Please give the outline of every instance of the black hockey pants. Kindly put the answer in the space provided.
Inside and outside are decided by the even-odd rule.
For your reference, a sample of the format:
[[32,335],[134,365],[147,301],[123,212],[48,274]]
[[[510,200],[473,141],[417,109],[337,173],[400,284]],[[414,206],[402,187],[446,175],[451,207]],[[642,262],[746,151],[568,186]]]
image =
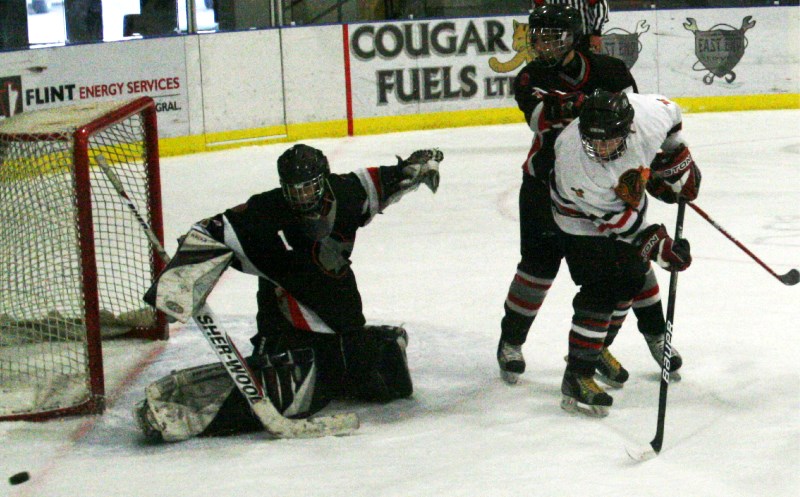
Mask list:
[[569,339],[568,369],[583,374],[593,374],[602,347],[607,345],[606,340],[615,310],[629,302],[640,293],[645,284],[649,263],[640,261],[636,249],[632,245],[604,237],[561,235],[565,255],[572,279],[580,288],[573,300],[573,316]]
[[273,284],[266,280],[259,280],[257,325],[259,334],[252,338],[256,353],[276,354],[288,349],[311,347],[316,353],[319,395],[327,400],[352,396],[368,401],[384,402],[410,395],[403,386],[395,388],[382,368],[381,355],[383,344],[379,337],[366,331],[361,300],[352,271],[343,277],[316,285],[317,291],[313,285],[305,285],[302,303],[312,310],[334,333],[321,333],[300,329],[293,323],[289,322],[281,311]]

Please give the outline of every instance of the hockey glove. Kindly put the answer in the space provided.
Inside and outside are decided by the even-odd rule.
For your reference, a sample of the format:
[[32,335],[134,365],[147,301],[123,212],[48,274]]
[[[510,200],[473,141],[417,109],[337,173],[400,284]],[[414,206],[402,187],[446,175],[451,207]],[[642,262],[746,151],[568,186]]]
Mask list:
[[653,187],[648,189],[654,196],[668,203],[674,203],[667,200],[670,196],[666,193],[660,195],[652,192],[662,191],[666,188],[670,188],[675,195],[684,198],[688,201],[692,201],[697,198],[701,181],[701,174],[688,149],[685,145],[682,144],[672,152],[662,152],[658,153],[651,164],[652,173],[657,179],[653,179]]
[[678,200],[678,194],[675,193],[670,185],[663,179],[657,176],[651,175],[646,184],[647,193],[648,192],[654,197],[668,204],[675,204]]
[[402,190],[407,190],[414,189],[422,182],[435,194],[438,189],[440,177],[439,172],[439,164],[443,159],[443,154],[439,149],[416,150],[407,159],[403,160],[398,155],[398,167],[400,167],[403,178],[399,184]]
[[668,235],[665,225],[651,225],[638,235],[636,242],[642,262],[650,260],[655,261],[658,265],[667,270],[683,271],[689,267],[692,261],[689,241],[684,239],[674,240]]
[[570,92],[568,93],[556,90],[546,92],[542,91],[542,98],[544,107],[543,112],[545,119],[554,124],[561,124],[566,125],[577,117],[581,106],[585,98],[585,94],[581,92]]

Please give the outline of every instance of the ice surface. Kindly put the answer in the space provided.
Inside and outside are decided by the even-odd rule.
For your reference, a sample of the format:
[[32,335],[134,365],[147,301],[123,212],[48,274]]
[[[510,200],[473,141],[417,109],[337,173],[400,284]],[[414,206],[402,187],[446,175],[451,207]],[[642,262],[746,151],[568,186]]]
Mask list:
[[[614,344],[615,354],[632,373],[624,389],[609,391],[616,398],[609,416],[601,420],[570,416],[558,408],[574,288],[564,265],[524,347],[529,368],[514,388],[501,382],[494,357],[505,296],[518,259],[517,193],[531,134],[523,124],[307,141],[325,151],[335,172],[394,162],[394,155],[436,146],[445,152],[439,192],[434,196],[424,187],[393,206],[359,233],[353,258],[368,321],[405,324],[410,334],[409,360],[416,391],[413,398],[384,405],[338,404],[323,412],[356,411],[363,426],[353,437],[271,441],[252,435],[218,439],[198,439],[171,445],[145,445],[129,414],[147,384],[172,370],[214,360],[197,330],[173,325],[169,344],[112,344],[107,347],[110,407],[103,416],[42,423],[0,423],[0,495],[33,496],[398,496],[566,496],[581,495],[731,497],[800,495],[800,404],[798,347],[800,288],[784,286],[694,212],[687,209],[684,234],[692,243],[694,263],[679,279],[673,344],[684,355],[683,380],[670,386],[663,451],[656,459],[637,464],[626,455],[625,446],[646,445],[655,434],[659,371],[631,318]],[[685,132],[704,177],[698,205],[780,274],[800,265],[800,110],[685,115]],[[278,186],[274,163],[286,143],[161,160],[167,244],[173,252],[177,238],[195,221],[242,202],[251,194]],[[246,352],[254,324],[256,280],[228,271],[208,301]],[[675,207],[653,202],[650,219],[674,227]],[[4,478],[27,469],[32,480],[12,488]],[[665,299],[669,274],[657,268]]]

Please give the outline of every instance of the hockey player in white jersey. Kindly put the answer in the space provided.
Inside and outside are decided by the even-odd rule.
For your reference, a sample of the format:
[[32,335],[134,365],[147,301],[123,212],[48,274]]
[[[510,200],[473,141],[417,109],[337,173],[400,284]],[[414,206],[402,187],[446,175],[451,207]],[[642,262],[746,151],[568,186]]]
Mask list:
[[690,246],[687,240],[672,241],[663,224],[651,224],[646,219],[648,200],[645,190],[665,202],[674,203],[681,197],[690,201],[697,197],[701,176],[681,135],[681,112],[677,105],[663,96],[618,93],[596,90],[585,102],[578,119],[565,128],[555,144],[556,159],[551,181],[551,195],[554,218],[561,231],[565,255],[572,279],[580,288],[573,301],[574,312],[569,337],[569,352],[562,384],[562,408],[571,412],[580,412],[594,416],[606,416],[613,400],[593,379],[601,351],[614,341],[608,330],[617,310],[626,306],[641,289],[651,261],[668,270],[685,270],[691,263]]

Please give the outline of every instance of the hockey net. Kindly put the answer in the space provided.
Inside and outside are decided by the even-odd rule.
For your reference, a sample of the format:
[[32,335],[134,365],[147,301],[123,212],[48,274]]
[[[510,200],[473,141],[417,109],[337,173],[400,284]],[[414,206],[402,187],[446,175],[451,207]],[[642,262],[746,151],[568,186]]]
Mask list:
[[101,338],[119,337],[165,339],[168,335],[165,318],[143,304],[142,296],[163,266],[143,231],[96,161],[101,154],[123,183],[128,194],[161,239],[162,235],[156,116],[153,100],[146,97],[130,101],[96,103],[24,113],[0,121],[0,420],[24,419],[37,420],[63,415],[98,412],[104,408],[104,383]]

